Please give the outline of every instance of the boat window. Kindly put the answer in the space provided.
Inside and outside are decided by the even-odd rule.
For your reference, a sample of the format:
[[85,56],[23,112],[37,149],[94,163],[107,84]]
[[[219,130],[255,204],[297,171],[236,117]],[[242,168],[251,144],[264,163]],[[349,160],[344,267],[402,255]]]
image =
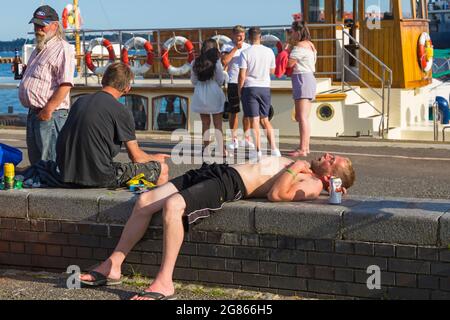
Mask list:
[[324,23],[325,21],[325,0],[311,0],[313,1],[308,1],[309,11],[309,23]]
[[148,98],[142,96],[136,95],[127,95],[120,98],[119,102],[125,105],[131,112],[133,116],[136,130],[143,131],[148,130]]
[[344,20],[344,21],[350,19],[354,21],[357,16],[357,6],[355,9],[353,5],[353,0],[344,0],[343,16]]
[[388,20],[393,20],[393,4],[392,0],[366,0],[365,3],[365,19]]
[[402,7],[402,18],[405,19],[411,19],[413,18],[412,1],[410,0],[403,0],[401,1]]
[[424,11],[423,0],[415,0],[416,4],[416,19],[423,19],[424,17]]
[[153,131],[165,131],[172,132],[179,129],[188,129],[188,99],[181,96],[170,95],[166,96],[158,97],[153,99]]

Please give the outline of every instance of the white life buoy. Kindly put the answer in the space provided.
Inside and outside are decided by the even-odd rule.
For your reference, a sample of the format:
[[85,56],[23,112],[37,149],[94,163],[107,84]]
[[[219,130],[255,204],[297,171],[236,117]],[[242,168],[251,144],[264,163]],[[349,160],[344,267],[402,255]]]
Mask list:
[[[115,57],[116,59],[115,52],[113,46],[109,40],[102,38],[96,38],[92,40],[91,40],[85,56],[85,62],[87,67],[93,72],[97,75],[103,75],[106,70],[109,66],[111,64],[115,62]],[[103,46],[108,50],[109,60],[106,66],[102,67],[96,67],[93,63],[92,59],[92,55],[93,49],[97,46]]]
[[134,37],[126,42],[122,50],[122,57],[121,61],[128,65],[130,64],[129,60],[128,51],[131,49],[143,49],[147,52],[147,56],[146,63],[139,67],[131,67],[132,72],[136,75],[142,75],[148,72],[151,68],[153,64],[154,58],[154,52],[152,44],[147,40],[141,37]]
[[[171,38],[165,42],[161,53],[162,59],[162,63],[164,67],[169,73],[170,75],[179,76],[189,73],[191,70],[191,64],[195,57],[194,47],[191,41],[183,37],[179,36],[174,36],[176,37]],[[170,62],[169,57],[169,52],[173,46],[177,45],[184,45],[185,49],[188,53],[188,62],[181,67],[173,67]]]
[[281,40],[276,36],[268,34],[269,35],[263,35],[261,38],[261,42],[264,44],[268,45],[273,44],[271,45],[275,44],[277,48],[279,55],[283,50],[283,44]]
[[213,37],[212,38],[212,39],[219,43],[221,45],[227,44],[232,42],[232,40],[228,37],[224,35],[217,35]]
[[424,32],[423,32],[420,37],[418,43],[418,55],[419,63],[421,68],[424,72],[428,72],[432,70],[433,64],[434,51],[430,35],[428,33]]

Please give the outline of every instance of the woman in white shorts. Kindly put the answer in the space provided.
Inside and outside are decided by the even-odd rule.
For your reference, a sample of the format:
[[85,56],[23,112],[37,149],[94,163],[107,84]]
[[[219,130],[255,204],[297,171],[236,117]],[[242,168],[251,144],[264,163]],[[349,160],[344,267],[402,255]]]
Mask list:
[[192,111],[200,114],[202,123],[203,139],[203,151],[211,144],[209,131],[211,124],[211,116],[214,124],[217,147],[216,154],[226,156],[223,141],[222,117],[224,110],[224,106],[226,99],[222,89],[226,78],[220,59],[220,53],[217,47],[217,42],[211,38],[203,42],[200,56],[192,64],[191,80],[195,88],[194,95],[192,99],[191,106]]

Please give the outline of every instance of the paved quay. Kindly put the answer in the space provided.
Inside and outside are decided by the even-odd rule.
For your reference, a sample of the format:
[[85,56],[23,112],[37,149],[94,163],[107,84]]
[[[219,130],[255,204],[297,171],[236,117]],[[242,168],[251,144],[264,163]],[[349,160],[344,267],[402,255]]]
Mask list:
[[[357,175],[356,185],[351,189],[350,194],[360,196],[414,198],[427,199],[450,199],[450,143],[382,141],[375,139],[313,139],[311,146],[312,153],[307,160],[311,160],[325,152],[332,152],[352,158]],[[140,146],[148,153],[171,153],[176,143],[172,142],[169,134],[138,134]],[[24,160],[20,166],[28,166],[27,154],[24,130],[2,129],[0,133],[0,142],[20,148],[24,153]],[[172,177],[178,176],[193,168],[198,168],[200,164],[183,164],[179,165],[169,162]],[[296,148],[297,138],[283,138],[280,143],[280,148],[284,153]],[[125,150],[118,156],[117,161],[127,161],[127,155]]]
[[[104,288],[71,290],[67,289],[67,275],[54,273],[13,270],[4,270],[0,269],[0,300],[100,300],[128,300],[133,297],[136,293],[146,289],[149,285],[151,280],[138,275],[131,278],[124,278],[124,283],[119,286]],[[208,287],[196,284],[182,283],[177,282],[175,285],[177,292],[177,300],[238,300],[244,301],[249,300],[307,300],[300,297],[288,297],[274,294],[220,287]]]

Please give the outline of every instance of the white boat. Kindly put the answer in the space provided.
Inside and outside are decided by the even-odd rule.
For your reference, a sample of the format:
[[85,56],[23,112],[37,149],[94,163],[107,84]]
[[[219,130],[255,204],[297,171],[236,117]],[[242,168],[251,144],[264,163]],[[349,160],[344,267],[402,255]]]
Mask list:
[[[441,141],[444,127],[430,119],[430,103],[438,94],[448,98],[450,91],[448,83],[433,82],[432,71],[425,70],[418,56],[419,43],[425,33],[429,33],[429,20],[423,18],[428,16],[425,1],[411,1],[410,6],[402,1],[388,1],[376,12],[369,1],[301,1],[300,15],[308,24],[319,53],[316,76],[318,80],[318,94],[313,103],[311,117],[312,137],[359,137],[364,136],[388,139]],[[123,58],[123,49],[127,41],[134,36],[139,36],[150,42],[154,49],[154,58],[149,70],[142,76],[137,76],[130,94],[123,98],[123,102],[132,110],[135,116],[137,129],[144,131],[173,131],[177,129],[186,129],[192,132],[200,116],[190,112],[189,103],[194,91],[189,79],[189,74],[172,76],[163,66],[164,47],[171,38],[180,36],[191,40],[197,53],[202,40],[216,35],[231,36],[231,27],[218,28],[115,30],[81,30],[77,32],[82,45],[78,49],[78,74],[72,96],[73,101],[83,95],[94,92],[100,88],[101,74],[97,75],[89,69],[86,63],[86,54],[92,38],[112,39],[115,61]],[[273,126],[280,130],[280,136],[298,136],[298,125],[293,118],[293,101],[291,95],[291,84],[289,79],[272,81],[273,104],[275,111]],[[94,46],[91,55],[95,67],[105,66],[111,58],[111,53],[102,46]],[[171,63],[177,67],[185,66],[188,54],[181,45],[176,45],[177,49],[170,51]],[[290,26],[262,26],[263,34],[276,36],[283,41]],[[146,51],[139,51],[134,54],[130,51],[130,61],[136,68],[147,62]],[[23,48],[25,62],[34,48],[29,45]],[[275,42],[266,44],[276,46]]]

